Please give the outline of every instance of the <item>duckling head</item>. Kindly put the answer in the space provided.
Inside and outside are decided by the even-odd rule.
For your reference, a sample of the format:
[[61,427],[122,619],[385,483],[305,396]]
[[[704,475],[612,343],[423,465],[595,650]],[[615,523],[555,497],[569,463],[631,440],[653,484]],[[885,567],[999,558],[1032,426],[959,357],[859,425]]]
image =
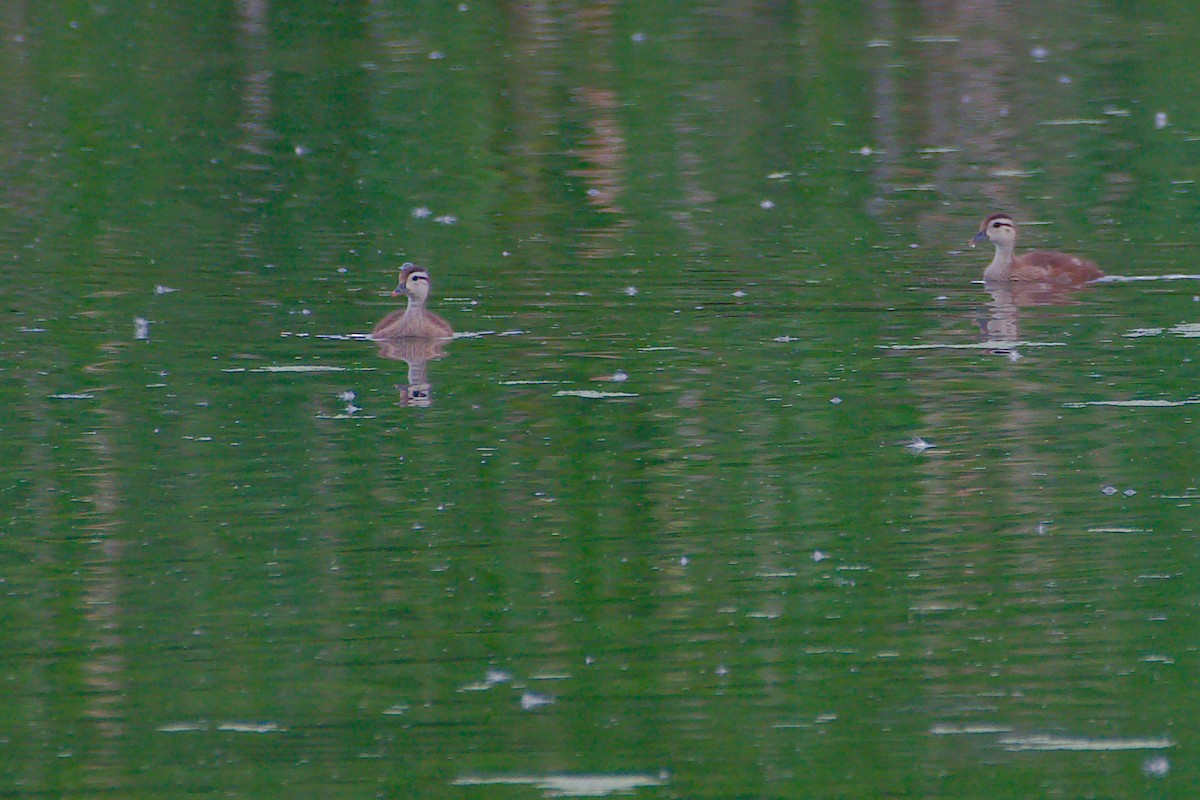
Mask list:
[[430,279],[427,270],[410,262],[406,262],[402,265],[397,288],[392,292],[392,296],[406,296],[422,302],[428,297],[430,286]]
[[1016,229],[1015,224],[1009,215],[1002,213],[993,213],[982,222],[979,230],[970,241],[972,247],[985,241],[990,241],[998,247],[1012,247],[1016,238]]

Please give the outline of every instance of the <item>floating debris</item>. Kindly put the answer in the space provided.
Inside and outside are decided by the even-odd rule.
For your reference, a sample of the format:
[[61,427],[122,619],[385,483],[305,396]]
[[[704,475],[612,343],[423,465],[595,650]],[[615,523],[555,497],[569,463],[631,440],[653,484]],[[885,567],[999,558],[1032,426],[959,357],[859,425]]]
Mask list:
[[349,371],[345,367],[326,365],[271,365],[266,367],[255,368],[247,371],[259,373],[314,373],[337,372]]
[[560,390],[555,393],[555,396],[566,396],[577,397],[587,399],[612,399],[635,398],[639,396],[635,393],[619,392],[607,392],[592,390]]
[[156,295],[160,295],[172,293],[179,291],[179,289],[174,288],[170,287],[160,284],[159,284],[154,287],[154,292]]
[[1048,126],[1078,126],[1101,125],[1106,125],[1108,120],[1091,118],[1068,118],[1064,119],[1057,119],[1041,121],[1037,125]]
[[957,725],[946,723],[938,723],[931,726],[930,735],[979,735],[1012,733],[1012,728],[1007,726],[983,724],[981,723]]
[[[1107,275],[1097,279],[1092,283],[1117,283],[1147,281],[1200,280],[1200,275],[1194,274],[1172,273],[1160,275],[1128,276]],[[1180,246],[1178,245],[1168,245],[1171,246]]]
[[636,774],[625,775],[582,774],[576,775],[552,774],[543,776],[523,775],[495,776],[464,776],[453,780],[453,786],[517,785],[535,786],[549,797],[603,797],[615,794],[632,794],[636,789],[662,786],[665,782],[665,775],[657,777]]
[[167,723],[156,728],[157,731],[167,733],[196,732],[209,730],[210,726],[207,721],[180,721],[182,722]]
[[1043,735],[1005,737],[1000,739],[1000,744],[1010,751],[1116,751],[1167,749],[1175,747],[1175,742],[1168,738],[1094,739],[1090,738]]
[[144,318],[139,316],[134,318],[134,335],[135,339],[149,341],[149,321]]
[[978,343],[940,343],[905,345],[876,345],[878,349],[903,351],[914,350],[956,349],[969,350],[1012,350],[1018,347],[1049,347],[1066,346],[1065,342],[999,341],[990,340]]
[[64,400],[87,400],[94,399],[95,395],[90,393],[61,393],[59,394],[53,394],[48,396],[49,399]]
[[1168,400],[1107,400],[1072,402],[1064,403],[1063,406],[1067,408],[1083,408],[1091,406],[1106,406],[1132,408],[1156,408],[1175,407],[1196,404],[1200,404],[1200,398],[1190,398],[1192,399],[1174,401]]
[[270,722],[262,723],[240,722],[227,722],[217,725],[216,730],[226,732],[261,734],[279,732],[286,730],[276,723]]

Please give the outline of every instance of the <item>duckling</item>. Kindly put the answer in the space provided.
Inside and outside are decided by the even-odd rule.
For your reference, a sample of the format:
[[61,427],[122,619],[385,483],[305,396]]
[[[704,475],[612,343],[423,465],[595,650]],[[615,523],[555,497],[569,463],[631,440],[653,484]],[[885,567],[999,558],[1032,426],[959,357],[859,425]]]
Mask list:
[[376,325],[372,333],[374,339],[390,339],[404,337],[412,337],[436,339],[453,337],[452,327],[443,319],[424,307],[430,290],[430,280],[428,271],[407,261],[402,265],[397,288],[392,292],[392,296],[407,296],[407,308],[393,311]]
[[1016,227],[1010,215],[994,212],[983,221],[978,232],[971,240],[972,247],[983,241],[991,241],[995,247],[995,256],[984,272],[984,281],[1026,281],[1068,286],[1077,286],[1101,278],[1104,274],[1094,263],[1082,258],[1055,251],[1033,251],[1014,257],[1013,252],[1016,239]]

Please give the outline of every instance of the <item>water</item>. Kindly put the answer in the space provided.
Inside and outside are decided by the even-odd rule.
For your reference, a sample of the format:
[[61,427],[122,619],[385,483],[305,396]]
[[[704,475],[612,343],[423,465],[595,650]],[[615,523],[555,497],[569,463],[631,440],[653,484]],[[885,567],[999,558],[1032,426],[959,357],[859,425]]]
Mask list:
[[[3,26],[4,140],[0,349],[3,669],[9,698],[0,728],[0,773],[13,796],[136,796],[691,797],[1190,797],[1195,780],[1195,504],[1200,497],[1194,437],[1200,286],[1197,273],[1195,186],[1200,121],[1188,101],[1198,31],[1189,11],[1161,1],[1129,13],[1109,4],[981,8],[878,3],[553,5],[353,4],[308,9],[247,0],[227,8],[10,7]],[[1022,244],[1085,254],[1118,278],[1063,297],[995,296],[978,281],[990,254],[965,247],[982,216],[1003,208],[1021,222]],[[388,294],[403,260],[429,265],[434,307],[460,334],[441,348],[378,346],[363,335],[396,304]]]

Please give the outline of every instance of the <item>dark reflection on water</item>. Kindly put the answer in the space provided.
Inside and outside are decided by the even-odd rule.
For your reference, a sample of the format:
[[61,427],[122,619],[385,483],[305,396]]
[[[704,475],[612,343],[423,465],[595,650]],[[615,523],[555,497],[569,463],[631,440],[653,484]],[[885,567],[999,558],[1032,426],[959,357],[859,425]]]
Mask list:
[[380,358],[404,362],[407,367],[406,383],[396,385],[401,405],[417,407],[427,407],[433,403],[432,387],[427,372],[427,365],[429,361],[446,357],[445,344],[444,340],[409,337],[377,341]]
[[[978,283],[979,258],[957,250],[983,213],[999,207],[1021,218],[1028,245],[1077,252],[1129,278],[1195,273],[1195,112],[1186,102],[1198,24],[1168,4],[1120,7],[860,4],[343,5],[317,12],[258,0],[227,9],[6,6],[3,219],[0,495],[8,615],[1,664],[9,684],[0,769],[14,795],[162,794],[479,796],[632,791],[639,796],[1191,796],[1196,695],[1185,679],[1194,657],[1194,356],[1199,288],[1193,280],[1109,281],[1066,296]],[[375,294],[407,259],[437,270],[437,309],[463,336],[451,343],[363,340],[392,305]]]

